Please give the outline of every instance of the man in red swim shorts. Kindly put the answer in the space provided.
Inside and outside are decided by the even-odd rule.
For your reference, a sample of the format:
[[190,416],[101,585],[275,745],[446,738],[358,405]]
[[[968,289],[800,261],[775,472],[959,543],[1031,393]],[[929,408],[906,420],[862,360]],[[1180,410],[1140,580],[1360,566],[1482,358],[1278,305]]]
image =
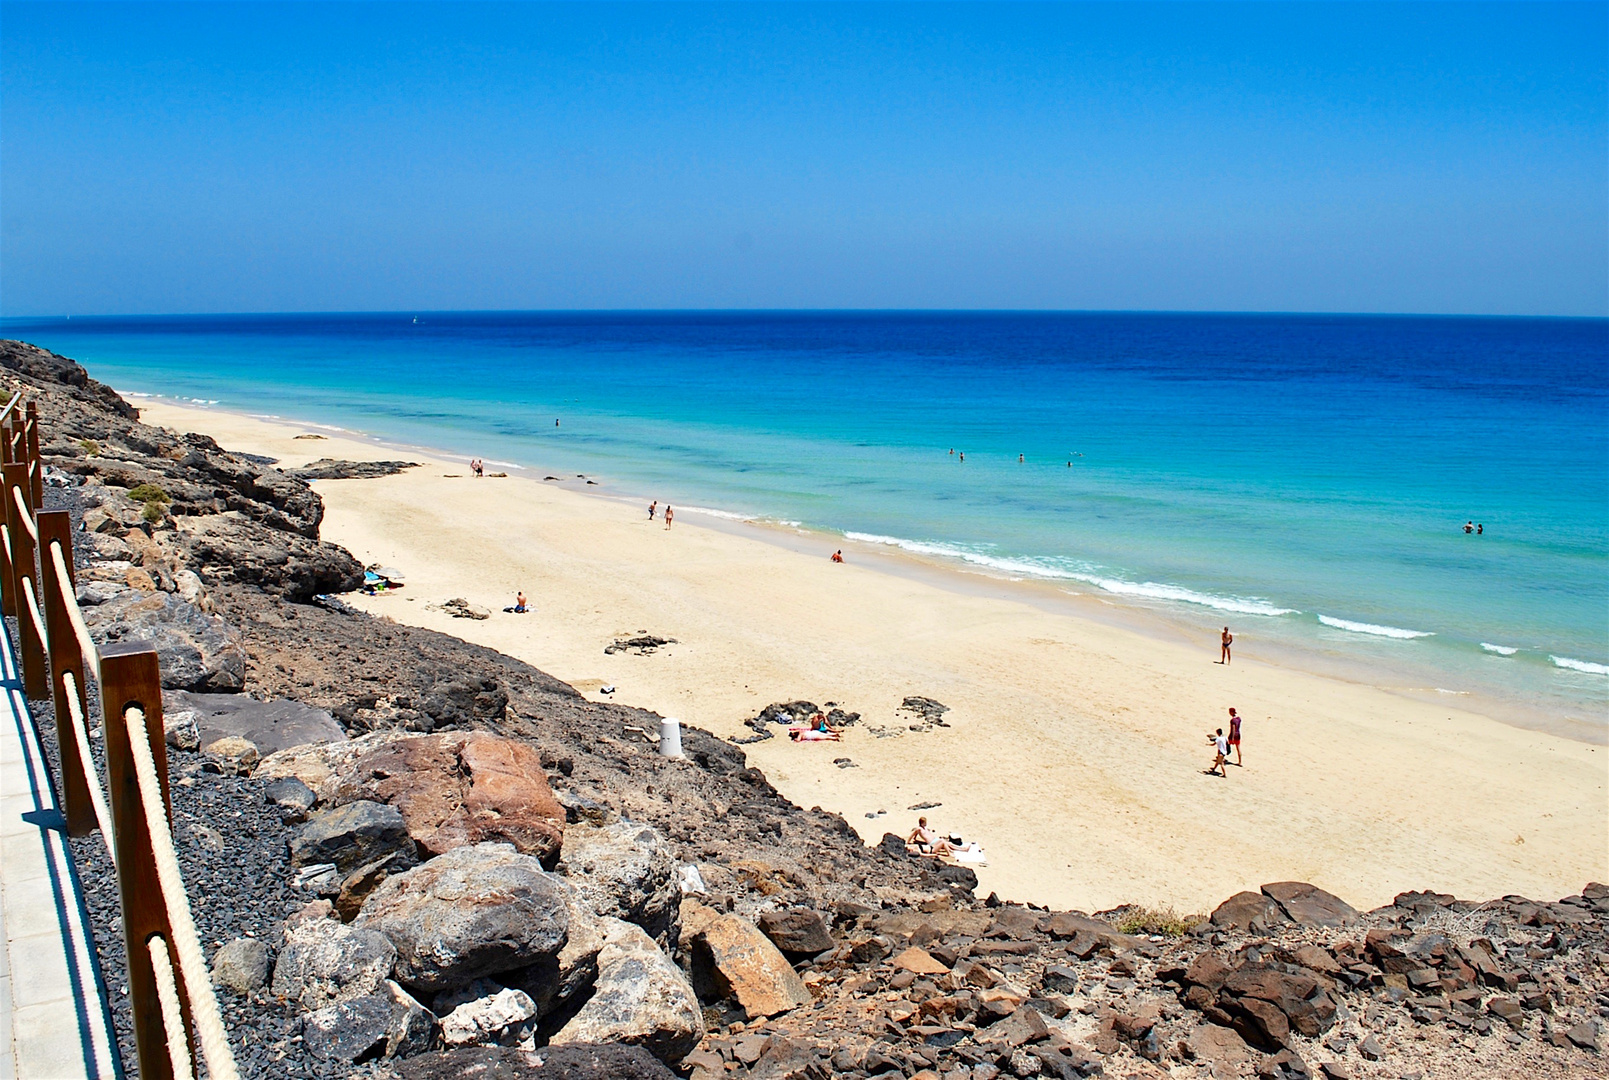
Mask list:
[[1235,754],[1234,764],[1243,767],[1243,762],[1241,758],[1241,718],[1234,707],[1228,709],[1230,720],[1230,730],[1227,742]]

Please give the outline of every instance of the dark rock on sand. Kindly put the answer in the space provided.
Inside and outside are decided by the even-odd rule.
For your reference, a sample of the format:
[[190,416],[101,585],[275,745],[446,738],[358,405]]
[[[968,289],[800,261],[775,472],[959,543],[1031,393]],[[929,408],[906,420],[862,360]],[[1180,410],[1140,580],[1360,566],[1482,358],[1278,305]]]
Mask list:
[[339,479],[373,479],[397,474],[411,468],[418,468],[420,463],[400,461],[365,461],[361,462],[323,458],[298,468],[287,470],[288,475],[304,481]]

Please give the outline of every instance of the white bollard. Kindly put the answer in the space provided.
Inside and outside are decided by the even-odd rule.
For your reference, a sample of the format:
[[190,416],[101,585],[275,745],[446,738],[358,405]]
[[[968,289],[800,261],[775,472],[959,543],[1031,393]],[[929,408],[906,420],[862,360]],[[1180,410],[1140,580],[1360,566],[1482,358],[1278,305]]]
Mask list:
[[683,756],[682,750],[679,720],[672,717],[664,717],[661,722],[660,739],[658,747],[660,756],[671,758],[679,758]]

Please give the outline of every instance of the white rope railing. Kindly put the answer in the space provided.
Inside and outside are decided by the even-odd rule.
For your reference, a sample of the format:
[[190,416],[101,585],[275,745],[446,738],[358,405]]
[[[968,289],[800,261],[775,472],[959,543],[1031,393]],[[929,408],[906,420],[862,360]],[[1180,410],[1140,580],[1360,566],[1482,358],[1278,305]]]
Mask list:
[[19,486],[13,485],[11,489],[13,500],[17,508],[20,521],[37,546],[39,538],[37,526],[32,513],[27,504],[27,500]]
[[89,666],[98,683],[100,679],[100,668],[99,653],[77,601],[71,575],[66,564],[61,544],[53,540],[49,546],[58,586],[64,599],[64,606],[78,642],[84,663]]
[[21,398],[23,391],[18,389],[14,394],[2,412],[0,410],[0,423],[3,423]]
[[162,791],[149,741],[144,710],[130,705],[124,715],[153,856],[181,971],[192,1000],[192,1014],[205,1061],[212,1080],[240,1080],[192,916],[162,798]]
[[77,681],[72,671],[64,671],[62,677],[69,715],[75,732],[81,768],[101,835],[114,869],[117,864],[113,825],[99,771],[90,752],[90,743],[83,712],[80,703]]
[[47,648],[49,638],[33,587],[32,579],[22,576],[21,580],[24,597],[30,620],[41,644]]
[[168,953],[167,943],[161,935],[153,935],[147,941],[163,1022],[169,1056],[174,1076],[188,1078],[194,1076],[190,1052],[176,980]]

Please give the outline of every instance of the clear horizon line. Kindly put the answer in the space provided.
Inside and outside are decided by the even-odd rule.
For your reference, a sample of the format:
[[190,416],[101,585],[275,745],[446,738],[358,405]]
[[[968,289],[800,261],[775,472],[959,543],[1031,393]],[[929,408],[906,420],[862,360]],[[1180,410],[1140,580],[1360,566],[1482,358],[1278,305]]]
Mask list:
[[153,319],[324,316],[393,316],[398,317],[488,315],[1130,315],[1352,318],[1408,318],[1609,321],[1609,314],[1556,314],[1374,311],[1337,311],[1282,309],[1087,308],[913,307],[557,307],[549,308],[447,308],[333,309],[79,313],[0,315],[0,323],[31,320],[112,319]]

